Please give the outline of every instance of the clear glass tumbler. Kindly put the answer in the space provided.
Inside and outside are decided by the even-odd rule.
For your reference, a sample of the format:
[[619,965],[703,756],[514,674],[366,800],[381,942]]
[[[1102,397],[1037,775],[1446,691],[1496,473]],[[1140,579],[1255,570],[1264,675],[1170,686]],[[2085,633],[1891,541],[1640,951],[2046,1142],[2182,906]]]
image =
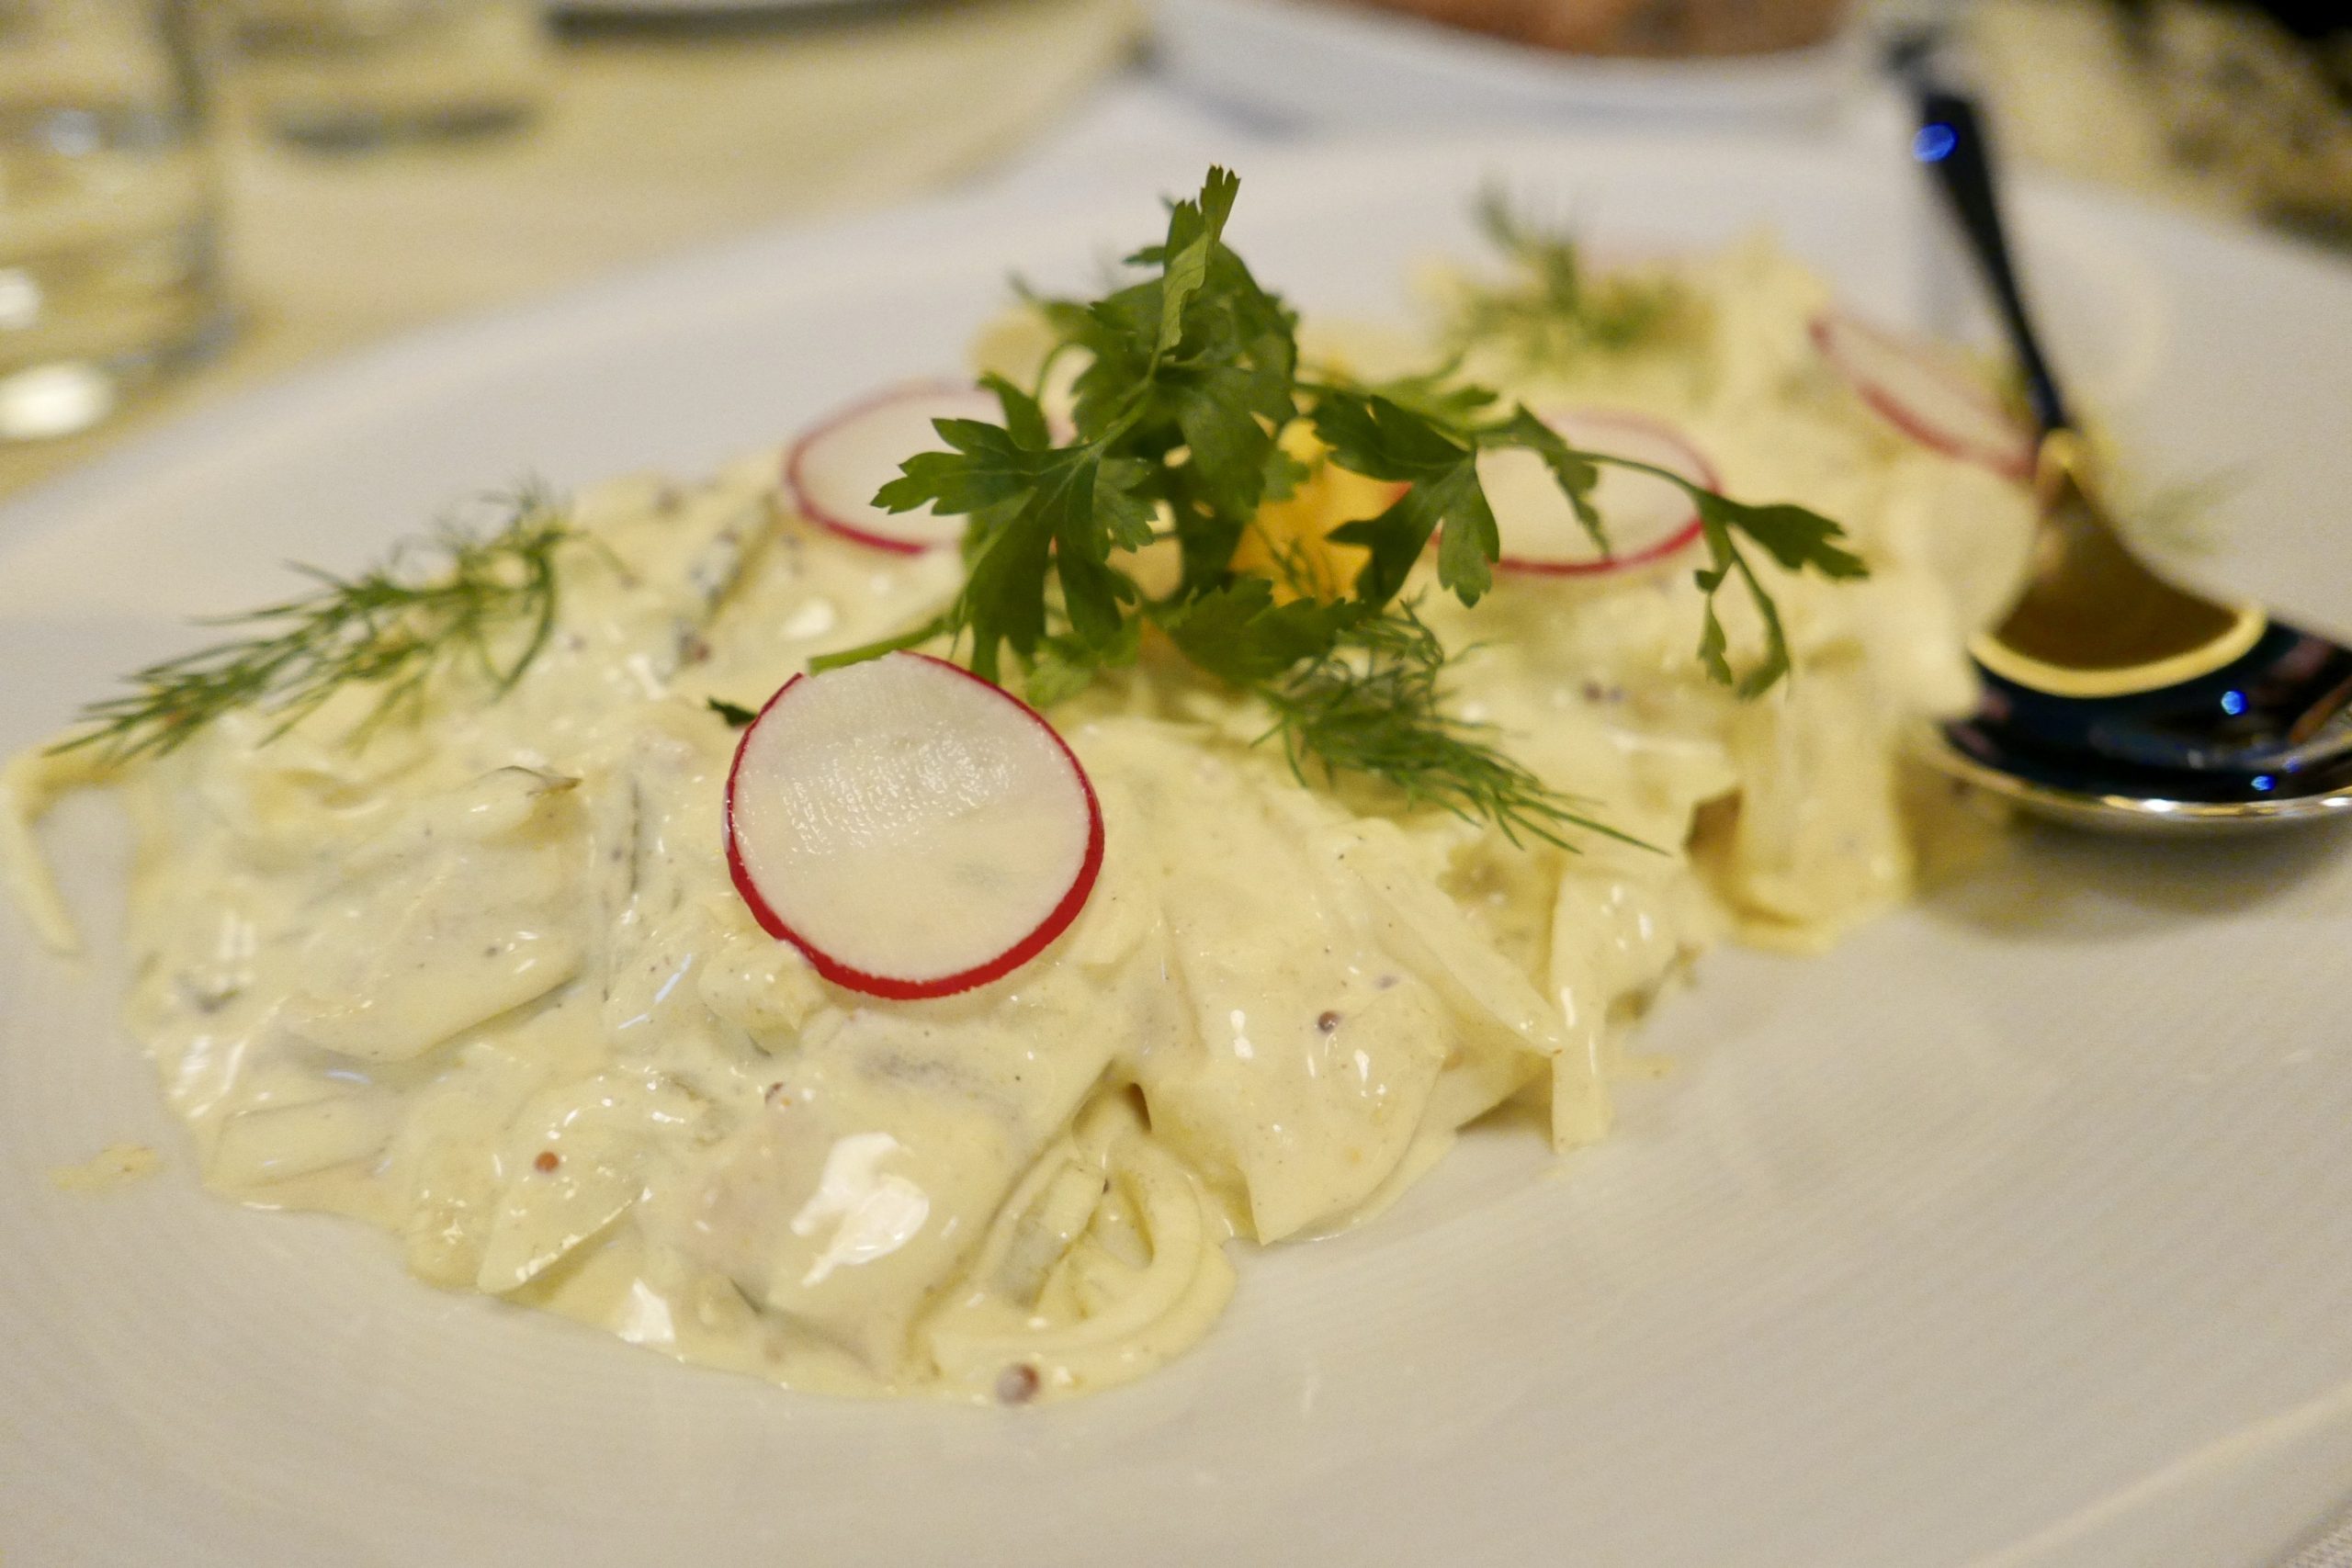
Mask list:
[[513,127],[533,115],[544,93],[548,62],[547,28],[540,0],[226,0],[243,87],[263,125],[284,138],[318,147],[348,148],[469,135]]
[[0,0],[0,440],[16,441],[70,435],[102,422],[129,390],[215,344],[227,321],[219,253],[220,193],[192,15],[198,0]]

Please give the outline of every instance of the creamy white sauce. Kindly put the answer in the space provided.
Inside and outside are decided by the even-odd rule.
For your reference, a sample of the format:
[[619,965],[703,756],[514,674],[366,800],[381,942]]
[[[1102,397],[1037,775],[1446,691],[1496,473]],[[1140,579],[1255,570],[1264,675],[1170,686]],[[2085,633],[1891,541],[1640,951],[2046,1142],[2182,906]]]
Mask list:
[[[1439,1157],[1462,1125],[1521,1093],[1546,1104],[1561,1148],[1604,1134],[1622,1032],[1673,976],[1725,931],[1809,948],[1906,892],[1913,865],[1895,758],[1905,727],[1972,702],[1962,635],[1999,604],[2030,520],[2021,492],[1886,431],[1818,361],[1802,330],[1820,286],[1765,245],[1746,245],[1693,271],[1709,322],[1693,344],[1522,391],[1532,400],[1626,406],[1679,425],[1743,498],[1799,500],[1848,523],[1872,578],[1836,587],[1764,568],[1799,652],[1796,679],[1758,704],[1736,704],[1699,671],[1690,558],[1594,581],[1509,576],[1475,613],[1428,594],[1424,609],[1450,637],[1484,644],[1455,678],[1464,709],[1497,726],[1512,753],[1658,853],[1595,838],[1573,858],[1354,788],[1309,792],[1254,738],[1263,716],[1155,660],[1054,714],[1101,795],[1108,846],[1102,877],[1078,922],[1039,959],[994,985],[943,1000],[888,1004],[830,987],[750,919],[723,866],[719,795],[734,739],[704,699],[755,705],[817,653],[890,633],[937,608],[958,581],[954,555],[883,556],[789,514],[764,454],[697,488],[625,479],[579,497],[575,519],[601,543],[567,550],[558,633],[525,679],[500,701],[462,675],[437,686],[425,719],[353,751],[341,741],[360,708],[338,702],[268,744],[269,720],[240,716],[120,780],[141,830],[130,937],[139,965],[130,1010],[213,1187],[253,1203],[354,1213],[393,1231],[420,1278],[568,1314],[668,1353],[811,1387],[1017,1398],[1083,1391],[1140,1375],[1200,1337],[1234,1288],[1223,1244],[1321,1234],[1375,1213]],[[55,792],[91,782],[82,761],[18,761],[0,857],[46,931],[65,936],[22,829]],[[1736,646],[1755,638],[1726,596]]]

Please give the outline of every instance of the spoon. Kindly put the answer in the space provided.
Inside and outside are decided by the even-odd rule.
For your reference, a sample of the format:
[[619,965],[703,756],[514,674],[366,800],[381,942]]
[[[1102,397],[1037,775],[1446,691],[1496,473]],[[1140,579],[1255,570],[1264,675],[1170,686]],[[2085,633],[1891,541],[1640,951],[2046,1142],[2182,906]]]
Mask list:
[[1990,153],[1974,105],[1965,96],[1923,82],[1916,154],[1936,177],[1993,295],[2041,429],[2036,480],[2041,511],[2027,584],[2004,620],[1970,645],[1984,690],[1978,712],[1937,731],[1928,759],[1940,769],[2039,814],[2105,830],[2173,833],[2235,829],[2352,817],[2352,649],[2284,623],[2256,604],[2221,602],[2171,581],[2133,555],[2101,504],[2087,453],[2025,310],[1995,196]]

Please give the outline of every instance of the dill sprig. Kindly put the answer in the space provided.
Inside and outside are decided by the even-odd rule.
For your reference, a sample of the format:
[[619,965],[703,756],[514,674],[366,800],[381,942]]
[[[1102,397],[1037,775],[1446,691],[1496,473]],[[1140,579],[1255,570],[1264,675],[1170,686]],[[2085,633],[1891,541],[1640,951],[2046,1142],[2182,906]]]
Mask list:
[[1671,280],[1593,273],[1569,236],[1541,228],[1521,217],[1498,186],[1482,191],[1476,212],[1479,227],[1510,268],[1504,280],[1464,284],[1447,323],[1447,340],[1456,353],[1484,344],[1500,344],[1526,369],[1558,369],[1596,353],[1623,353],[1650,344],[1674,329],[1689,310],[1685,292]]
[[278,720],[264,741],[282,736],[348,686],[376,686],[376,703],[345,739],[360,746],[386,725],[418,713],[433,677],[452,666],[471,662],[499,695],[511,689],[547,644],[553,628],[560,588],[554,554],[573,535],[558,506],[535,488],[508,499],[508,521],[494,532],[480,535],[446,524],[427,538],[398,547],[383,564],[350,577],[296,563],[291,569],[319,584],[314,592],[242,614],[199,620],[198,626],[245,628],[248,634],[143,668],[126,678],[130,691],[87,705],[79,716],[86,728],[53,748],[60,752],[96,746],[110,763],[172,752],[232,710],[259,707]]
[[1576,810],[1573,802],[1491,742],[1492,728],[1449,713],[1442,676],[1453,657],[1408,601],[1350,626],[1330,650],[1258,692],[1278,721],[1262,739],[1279,736],[1293,772],[1305,783],[1310,758],[1329,780],[1362,774],[1396,787],[1411,806],[1433,806],[1468,820],[1490,822],[1515,844],[1522,834],[1566,849],[1563,829],[1580,829],[1645,847],[1650,846]]

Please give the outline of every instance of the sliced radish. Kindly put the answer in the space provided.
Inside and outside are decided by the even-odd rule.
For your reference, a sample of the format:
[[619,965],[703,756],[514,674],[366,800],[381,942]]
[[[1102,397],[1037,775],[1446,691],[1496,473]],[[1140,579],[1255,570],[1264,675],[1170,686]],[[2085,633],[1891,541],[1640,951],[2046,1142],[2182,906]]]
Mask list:
[[929,510],[894,514],[873,504],[876,491],[899,475],[901,464],[917,454],[946,449],[933,425],[935,419],[958,418],[1001,423],[1003,412],[996,397],[984,390],[943,382],[899,387],[848,407],[818,424],[797,443],[786,459],[785,480],[801,511],[814,521],[861,544],[895,553],[912,554],[958,544],[967,523],[962,515],[941,516]]
[[1816,316],[1809,325],[1814,342],[1827,361],[1848,380],[1869,408],[1910,438],[1944,455],[1980,465],[2008,478],[2023,480],[2032,473],[2035,445],[2032,434],[1961,367],[1927,346],[1849,317],[1831,312]]
[[[1580,523],[1543,461],[1532,452],[1515,448],[1482,453],[1477,473],[1496,515],[1502,550],[1498,564],[1510,570],[1550,575],[1592,575],[1639,567],[1677,553],[1699,536],[1702,522],[1687,492],[1656,475],[1603,465],[1592,497],[1611,544],[1604,555]],[[1623,412],[1582,409],[1544,412],[1542,419],[1576,449],[1636,460],[1673,472],[1712,491],[1720,483],[1706,458],[1672,427],[1643,415]]]
[[1089,897],[1103,856],[1103,822],[1090,782],[1072,752],[1041,716],[995,686],[930,655],[899,652],[786,682],[741,736],[726,788],[726,836],[735,887],[764,930],[799,948],[825,979],[866,994],[898,1000],[944,996],[996,980],[1036,956],[1068,927]]

